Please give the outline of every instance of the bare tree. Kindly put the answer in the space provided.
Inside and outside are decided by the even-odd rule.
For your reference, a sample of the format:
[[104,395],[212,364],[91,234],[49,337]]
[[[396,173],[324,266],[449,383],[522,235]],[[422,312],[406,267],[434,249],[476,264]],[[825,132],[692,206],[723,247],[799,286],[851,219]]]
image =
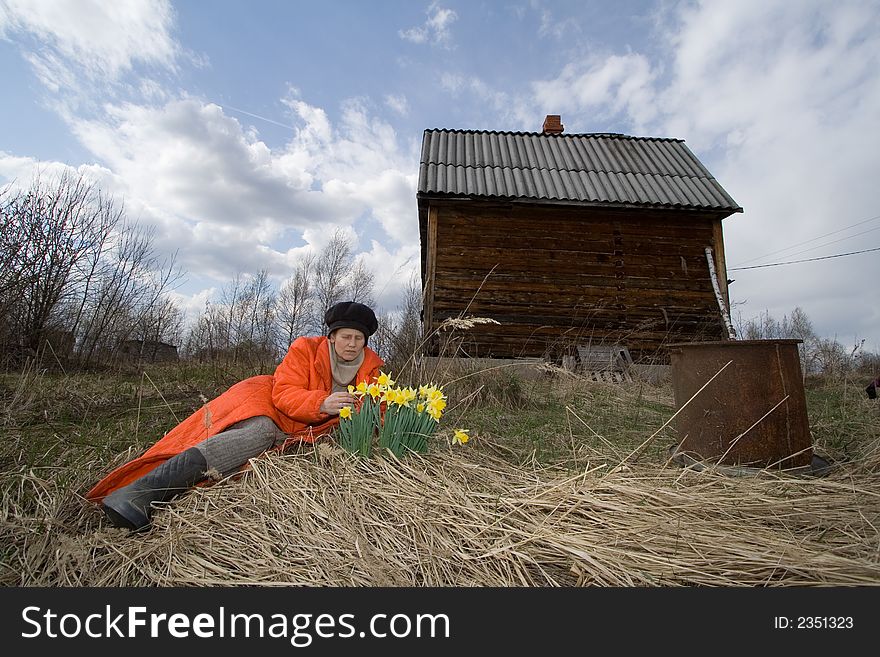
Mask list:
[[813,357],[819,371],[823,374],[831,376],[839,375],[847,372],[851,369],[852,361],[848,354],[846,349],[836,340],[828,338],[821,338],[817,340]]
[[246,320],[237,345],[239,349],[245,348],[249,364],[256,364],[263,368],[275,360],[276,352],[276,343],[274,335],[276,295],[269,281],[268,272],[261,269],[255,276],[251,277],[244,289],[240,306],[245,310]]
[[342,300],[346,290],[347,278],[351,268],[353,256],[353,247],[351,238],[341,229],[336,229],[329,243],[318,253],[314,268],[313,288],[317,303],[315,308],[317,323],[320,324],[326,311],[333,305]]
[[15,333],[15,324],[12,317],[25,285],[25,270],[22,253],[26,245],[21,233],[23,227],[18,209],[20,199],[18,194],[12,194],[8,187],[0,190],[0,350],[6,351],[13,342],[18,342]]
[[78,336],[80,358],[86,365],[97,359],[114,358],[121,343],[131,338],[144,318],[154,314],[157,305],[162,303],[164,295],[180,277],[180,272],[176,269],[174,257],[161,262],[154,249],[154,231],[122,220],[117,232],[109,242],[104,264],[96,268],[97,276],[87,281],[84,306],[75,325]]
[[375,283],[375,278],[374,273],[369,270],[362,258],[358,258],[350,268],[345,278],[345,291],[346,300],[359,302],[369,306],[375,305],[373,294]]
[[396,373],[396,365],[392,358],[394,351],[395,326],[396,322],[393,313],[377,313],[378,327],[373,336],[369,338],[369,346],[373,350],[387,363],[387,371]]
[[0,193],[0,242],[2,246],[0,280],[0,341],[38,352],[42,344],[61,339],[73,348],[83,364],[112,356],[121,340],[134,333],[143,317],[152,313],[179,274],[171,260],[163,265],[154,253],[152,232],[125,220],[124,207],[85,178],[68,172],[47,180],[38,174],[27,190]]
[[422,338],[422,325],[423,291],[420,285],[420,279],[418,274],[414,273],[410,278],[404,290],[404,294],[398,309],[398,317],[395,328],[391,358],[402,367],[417,354]]
[[276,313],[279,326],[279,347],[284,350],[298,337],[309,333],[314,330],[314,314],[315,298],[311,283],[312,271],[316,257],[311,253],[307,253],[298,261],[293,274],[280,289],[277,301]]
[[312,289],[314,293],[315,302],[313,310],[314,326],[320,330],[326,310],[339,301],[357,301],[371,306],[375,304],[373,296],[375,276],[367,267],[362,258],[355,259],[352,239],[343,230],[337,229],[328,244],[317,254],[313,269]]
[[208,301],[204,310],[190,328],[184,343],[184,354],[188,357],[210,362],[219,358],[223,349],[228,342],[228,338],[223,332],[226,327],[226,321],[219,307]]
[[278,355],[275,325],[276,296],[267,272],[263,269],[253,276],[238,274],[222,289],[220,302],[215,304],[208,303],[204,312],[190,331],[186,341],[186,354],[204,359],[225,361],[230,364],[245,363],[263,368],[275,361]]
[[143,313],[139,319],[132,337],[144,343],[148,342],[163,343],[177,346],[181,343],[184,323],[184,313],[176,301],[166,295],[159,299],[156,303],[149,307],[147,312]]
[[123,211],[115,208],[112,199],[103,195],[95,185],[83,177],[67,172],[48,180],[37,173],[28,189],[4,194],[2,229],[3,257],[3,273],[0,277],[6,342],[37,350],[51,334],[65,333],[72,334],[71,309],[76,307],[83,290],[83,282],[99,261],[108,235],[112,233]]

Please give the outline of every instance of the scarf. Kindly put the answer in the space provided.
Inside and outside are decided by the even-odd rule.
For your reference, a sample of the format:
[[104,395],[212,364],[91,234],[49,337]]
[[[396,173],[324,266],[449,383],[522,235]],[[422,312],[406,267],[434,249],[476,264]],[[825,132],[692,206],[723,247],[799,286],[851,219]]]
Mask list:
[[332,343],[328,339],[328,344],[330,352],[330,360],[333,383],[331,392],[338,392],[347,391],[347,387],[353,382],[364,360],[364,351],[362,350],[359,355],[354,361],[348,362],[342,359],[338,356]]

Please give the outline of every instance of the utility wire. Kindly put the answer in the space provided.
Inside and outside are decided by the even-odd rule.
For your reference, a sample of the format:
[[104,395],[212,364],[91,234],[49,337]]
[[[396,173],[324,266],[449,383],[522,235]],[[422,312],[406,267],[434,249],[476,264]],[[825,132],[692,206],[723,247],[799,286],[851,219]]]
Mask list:
[[769,267],[815,261],[860,254],[869,252],[880,251],[880,247],[853,252],[832,255],[807,259],[783,262],[758,265],[743,267],[737,267],[728,269],[728,271],[744,270]]
[[788,257],[795,257],[816,249],[822,248],[859,236],[878,230],[880,230],[880,226],[879,226],[842,238],[814,246],[794,253],[788,254]]
[[[788,247],[771,252],[745,261],[740,264],[744,264],[758,260],[787,251],[794,248],[813,242],[863,224],[880,219],[880,215],[876,215],[866,219],[814,238],[791,245]],[[845,239],[849,238],[841,238]]]

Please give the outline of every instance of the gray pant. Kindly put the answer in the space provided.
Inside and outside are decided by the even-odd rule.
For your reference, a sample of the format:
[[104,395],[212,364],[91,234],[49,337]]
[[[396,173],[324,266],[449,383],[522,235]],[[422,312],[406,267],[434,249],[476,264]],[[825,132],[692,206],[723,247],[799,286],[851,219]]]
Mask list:
[[213,469],[225,476],[236,471],[251,458],[260,454],[275,445],[283,443],[287,437],[268,416],[258,416],[238,422],[195,446],[205,457],[208,469]]

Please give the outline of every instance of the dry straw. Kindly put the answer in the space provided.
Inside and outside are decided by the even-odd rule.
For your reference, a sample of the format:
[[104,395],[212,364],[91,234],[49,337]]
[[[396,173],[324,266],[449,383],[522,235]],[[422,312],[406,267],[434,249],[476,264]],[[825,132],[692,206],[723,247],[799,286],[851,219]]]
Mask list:
[[[203,586],[222,585],[393,586],[727,586],[874,585],[880,583],[880,459],[875,448],[867,461],[846,464],[823,479],[769,474],[731,478],[711,469],[697,471],[596,460],[574,472],[561,467],[517,467],[499,457],[501,447],[482,439],[464,449],[441,448],[421,457],[358,459],[327,443],[287,455],[269,454],[252,461],[252,469],[238,478],[194,490],[156,514],[154,529],[142,536],[107,528],[94,506],[63,495],[51,472],[23,472],[3,478],[6,486],[25,487],[32,507],[24,510],[3,502],[0,533],[6,552],[0,582],[6,585],[53,586]],[[2,499],[23,498],[23,491],[6,489]]]

